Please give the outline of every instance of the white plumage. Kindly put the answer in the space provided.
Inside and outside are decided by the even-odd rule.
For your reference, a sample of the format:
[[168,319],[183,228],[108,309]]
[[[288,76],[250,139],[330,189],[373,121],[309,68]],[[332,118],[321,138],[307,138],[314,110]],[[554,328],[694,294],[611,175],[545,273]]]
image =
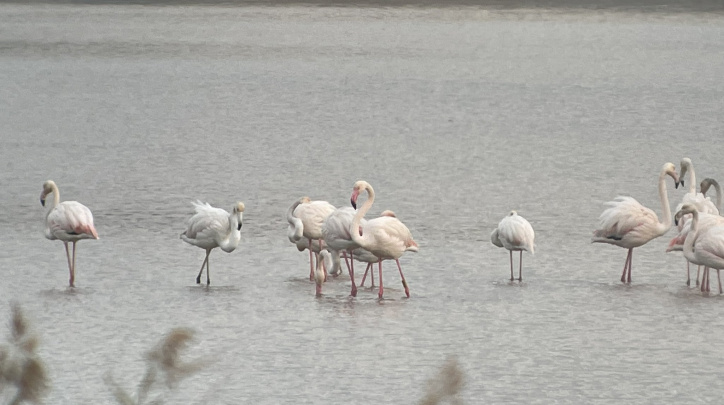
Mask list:
[[510,256],[511,281],[514,280],[512,251],[519,251],[519,275],[518,280],[522,282],[522,251],[527,251],[534,255],[534,245],[535,233],[530,223],[515,211],[512,211],[500,221],[497,227],[491,234],[491,242],[496,246],[509,250]]

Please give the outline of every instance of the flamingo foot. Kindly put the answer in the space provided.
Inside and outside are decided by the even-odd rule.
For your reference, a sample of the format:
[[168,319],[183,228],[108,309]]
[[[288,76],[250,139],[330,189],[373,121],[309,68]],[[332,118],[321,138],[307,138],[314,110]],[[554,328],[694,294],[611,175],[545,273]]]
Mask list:
[[355,286],[353,286],[351,290],[350,296],[351,295],[352,297],[356,297],[357,295],[357,287]]
[[407,298],[410,298],[410,294],[408,286],[405,280],[403,280],[402,283],[404,287],[405,293]]
[[687,279],[686,285],[689,286],[690,286],[690,279]]
[[196,283],[199,284],[200,284],[200,274],[196,279]]

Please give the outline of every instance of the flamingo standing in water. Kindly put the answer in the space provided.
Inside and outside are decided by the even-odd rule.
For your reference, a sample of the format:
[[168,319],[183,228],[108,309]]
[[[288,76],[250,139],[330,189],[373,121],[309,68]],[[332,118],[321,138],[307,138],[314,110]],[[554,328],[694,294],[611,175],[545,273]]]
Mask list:
[[495,230],[491,233],[491,242],[496,246],[509,250],[510,256],[510,266],[511,276],[510,281],[514,280],[512,251],[519,251],[519,276],[518,281],[522,281],[522,251],[528,251],[534,255],[534,240],[535,236],[533,228],[526,219],[518,215],[516,211],[511,211],[507,216],[502,219]]
[[359,233],[361,220],[373,204],[375,196],[372,186],[365,181],[357,181],[354,185],[351,200],[352,206],[356,208],[359,194],[363,191],[367,192],[368,198],[354,217],[350,232],[353,241],[379,258],[378,264],[379,268],[379,298],[383,297],[382,260],[396,260],[406,295],[409,299],[409,289],[401,269],[399,259],[405,251],[418,252],[418,246],[407,227],[395,217],[383,216],[367,221],[362,237]]
[[[374,273],[370,271],[373,264],[379,262],[379,258],[368,251],[362,248],[358,248],[353,251],[355,259],[361,262],[367,263],[366,269],[360,284],[360,287],[364,286],[365,280],[369,271],[371,281],[371,287],[374,287]],[[396,214],[390,210],[385,210],[379,215],[384,216],[392,217],[396,218]],[[361,229],[362,234],[364,229]]]
[[[694,167],[690,158],[683,158],[680,164],[681,170],[679,175],[682,188],[685,184],[684,177],[688,173],[689,188],[687,193],[682,198],[682,202],[676,207],[675,212],[679,212],[684,204],[692,204],[697,208],[699,212],[718,215],[719,213],[718,207],[714,205],[710,198],[706,197],[704,193],[696,193],[696,177]],[[673,239],[666,251],[679,251],[683,250],[683,242],[687,236],[683,229],[692,215],[688,214],[679,220],[677,226],[679,233],[677,237]],[[687,286],[690,285],[690,269],[689,262],[687,259]],[[696,281],[698,286],[699,280],[699,268],[697,268],[697,277]]]
[[[46,196],[53,193],[53,204],[50,206],[45,218],[45,238],[52,240],[59,239],[64,243],[69,269],[70,276],[69,283],[70,287],[74,287],[76,248],[76,242],[82,239],[99,239],[97,232],[94,226],[93,217],[91,211],[84,205],[76,201],[68,201],[60,202],[59,193],[59,189],[54,181],[48,180],[43,185],[43,189],[40,198],[41,205],[45,206]],[[72,260],[68,246],[68,242],[72,242],[73,246]]]
[[[303,197],[291,205],[287,213],[287,219],[289,223],[288,234],[289,240],[297,245],[297,248],[301,251],[308,247],[310,254],[310,280],[314,280],[314,262],[313,257],[314,253],[318,253],[325,248],[322,233],[322,226],[326,217],[332,213],[336,208],[326,201],[313,201],[307,197]],[[300,238],[305,238],[307,243],[300,242]],[[316,247],[314,241],[318,242]]]
[[[331,253],[333,262],[332,273],[336,275],[341,273],[340,264],[340,252],[344,255],[352,285],[350,294],[354,297],[357,293],[357,287],[355,282],[353,262],[354,256],[353,250],[359,247],[352,239],[350,233],[350,227],[356,212],[352,207],[343,207],[337,209],[327,216],[322,225],[322,232],[323,238],[328,247],[333,251]],[[348,261],[346,253],[350,254],[352,261]],[[366,221],[363,219],[362,228]]]
[[628,253],[621,278],[621,282],[631,282],[631,272],[632,252],[633,248],[641,246],[653,239],[663,235],[668,231],[672,224],[672,219],[665,181],[666,175],[671,176],[678,186],[679,178],[673,163],[667,163],[662,166],[658,181],[658,189],[663,211],[664,221],[660,223],[654,211],[642,205],[632,197],[618,196],[612,201],[605,204],[609,206],[599,217],[599,229],[595,230],[591,243],[607,243],[628,249]]
[[699,225],[699,218],[708,214],[698,212],[698,208],[692,204],[684,204],[681,210],[676,213],[675,217],[676,223],[685,215],[690,214],[692,215],[690,227],[690,231],[686,237],[683,250],[686,258],[692,263],[705,266],[704,274],[702,279],[701,292],[709,292],[709,268],[717,269],[719,285],[719,293],[722,294],[722,289],[721,280],[719,276],[719,271],[724,268],[724,225],[719,224],[702,229]]
[[220,208],[211,207],[208,203],[192,202],[195,208],[195,213],[188,221],[187,229],[179,236],[183,241],[206,250],[206,255],[195,282],[200,285],[200,278],[206,265],[207,285],[210,285],[209,266],[209,254],[214,248],[219,247],[225,252],[230,253],[236,249],[240,241],[240,230],[242,226],[242,218],[245,207],[242,202],[238,202],[233,206],[231,214]]

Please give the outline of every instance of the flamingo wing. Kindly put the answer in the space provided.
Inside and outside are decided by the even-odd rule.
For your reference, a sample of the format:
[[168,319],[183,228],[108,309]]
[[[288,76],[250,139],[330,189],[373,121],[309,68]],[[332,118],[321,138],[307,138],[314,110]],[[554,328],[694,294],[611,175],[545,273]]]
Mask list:
[[221,208],[215,208],[206,203],[199,202],[193,202],[195,209],[195,213],[188,221],[188,226],[184,234],[188,239],[214,239],[214,236],[223,234],[228,231],[229,221],[229,213]]
[[57,205],[48,215],[47,222],[50,233],[55,237],[61,239],[67,235],[86,235],[95,239],[99,239],[94,226],[93,216],[90,210],[82,204],[76,201],[66,201]]
[[654,211],[642,205],[637,201],[630,197],[618,197],[613,201],[606,203],[609,207],[599,216],[600,228],[594,232],[595,237],[617,240],[621,240],[625,238],[632,238],[646,240],[650,239],[649,234],[655,229],[658,222],[658,217]]
[[521,249],[534,253],[534,230],[528,221],[522,217],[516,214],[517,215],[508,215],[499,223],[498,230],[498,236],[502,244],[505,245],[506,249],[510,249],[514,250]]
[[724,226],[718,225],[710,228],[702,234],[700,234],[695,243],[694,251],[697,258],[705,265],[714,268],[724,269]]
[[712,202],[710,198],[705,196],[701,193],[686,193],[682,199],[682,203],[678,205],[676,211],[679,211],[684,204],[690,204],[694,205],[699,212],[716,215],[719,215],[719,211],[714,203]]

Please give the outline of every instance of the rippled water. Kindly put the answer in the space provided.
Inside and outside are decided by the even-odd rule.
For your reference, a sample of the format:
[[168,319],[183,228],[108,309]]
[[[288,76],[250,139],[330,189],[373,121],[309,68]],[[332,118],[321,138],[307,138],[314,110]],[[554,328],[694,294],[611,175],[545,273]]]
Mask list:
[[[686,287],[682,255],[663,252],[671,233],[634,251],[632,285],[618,282],[626,252],[618,247],[589,244],[604,202],[620,194],[632,196],[661,214],[655,182],[663,162],[692,157],[699,177],[722,178],[720,147],[724,93],[724,17],[711,14],[648,14],[605,11],[488,10],[476,8],[184,7],[0,5],[0,122],[2,129],[0,156],[0,247],[0,321],[7,325],[10,301],[20,302],[42,338],[40,351],[53,381],[47,404],[112,403],[102,377],[109,370],[120,384],[132,390],[144,370],[143,353],[172,327],[189,326],[199,333],[189,357],[209,357],[213,365],[185,381],[168,397],[168,403],[282,404],[321,403],[416,403],[447,355],[457,355],[466,379],[465,403],[604,404],[719,403],[724,352],[716,337],[724,326],[721,296]],[[413,296],[406,300],[395,268],[386,264],[384,301],[369,289],[350,299],[348,279],[331,279],[318,299],[307,276],[307,256],[288,243],[284,213],[301,195],[347,205],[355,180],[369,180],[378,194],[370,216],[390,208],[409,226],[421,249],[400,259]],[[210,289],[194,283],[204,252],[178,239],[196,198],[228,210],[237,199],[246,202],[241,245],[234,253],[212,252]],[[64,200],[79,200],[93,210],[100,240],[79,242],[75,289],[69,290],[63,245],[43,238],[43,209],[37,201],[44,179],[56,180]],[[524,283],[508,283],[508,253],[489,244],[489,233],[512,208],[528,219],[536,230],[536,256],[524,255]],[[668,182],[672,206],[684,195]]]

